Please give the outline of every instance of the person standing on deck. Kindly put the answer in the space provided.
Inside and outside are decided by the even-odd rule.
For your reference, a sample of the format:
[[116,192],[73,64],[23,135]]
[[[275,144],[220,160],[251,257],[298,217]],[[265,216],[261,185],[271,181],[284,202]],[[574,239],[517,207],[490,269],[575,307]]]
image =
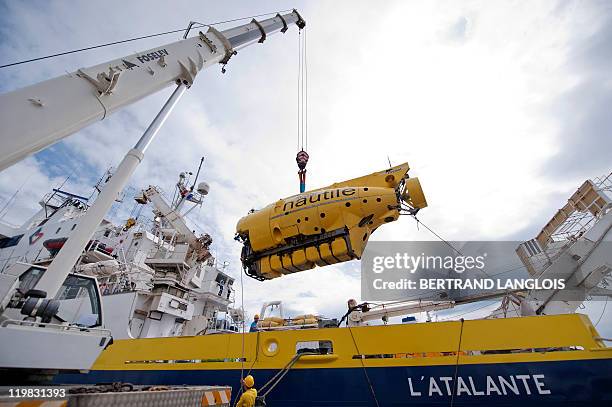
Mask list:
[[259,330],[257,326],[257,324],[259,320],[259,315],[255,313],[253,322],[251,323],[249,332],[256,332]]

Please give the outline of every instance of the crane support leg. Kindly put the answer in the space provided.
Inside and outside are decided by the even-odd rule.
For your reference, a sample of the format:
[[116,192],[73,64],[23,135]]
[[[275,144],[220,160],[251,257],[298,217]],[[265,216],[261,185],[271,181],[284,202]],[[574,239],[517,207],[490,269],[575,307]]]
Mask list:
[[155,136],[187,88],[184,84],[180,83],[134,147],[126,155],[111,178],[104,187],[93,204],[82,217],[73,233],[61,249],[35,287],[46,292],[48,298],[54,297],[64,281],[68,273],[77,262],[83,251],[121,191],[126,185],[134,171],[144,157],[145,152]]

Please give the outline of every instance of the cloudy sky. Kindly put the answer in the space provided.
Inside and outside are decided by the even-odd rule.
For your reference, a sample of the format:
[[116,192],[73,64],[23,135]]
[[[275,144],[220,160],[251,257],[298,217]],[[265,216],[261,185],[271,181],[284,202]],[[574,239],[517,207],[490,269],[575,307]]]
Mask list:
[[[481,2],[477,1],[361,1],[308,2],[106,1],[103,10],[87,1],[0,1],[0,54],[4,63],[186,26],[189,21],[211,22],[297,7],[307,21],[309,90],[309,149],[308,186],[312,188],[386,168],[388,156],[394,164],[408,161],[422,183],[430,206],[419,214],[423,221],[449,240],[525,240],[533,237],[583,180],[606,174],[612,169],[612,77],[612,2],[600,1]],[[244,49],[232,60],[223,76],[218,66],[202,73],[164,126],[130,183],[134,189],[153,184],[171,192],[178,172],[196,169],[200,156],[207,157],[203,177],[212,187],[205,206],[190,219],[214,237],[216,257],[229,263],[229,271],[239,279],[239,244],[232,240],[236,221],[251,208],[259,208],[277,199],[297,192],[296,135],[298,40],[294,26],[287,34],[271,37],[265,43]],[[17,224],[34,211],[42,195],[70,175],[66,189],[88,196],[96,179],[134,144],[170,93],[170,88],[139,102],[0,173],[0,209],[17,189],[17,201],[2,218]],[[265,300],[281,299],[293,310],[342,316],[347,298],[360,296],[358,261],[260,283],[245,277],[245,305],[252,315]],[[0,92],[5,92],[84,67],[177,40],[177,34],[1,69]],[[431,240],[433,236],[406,217],[375,232],[375,240]],[[612,305],[604,313],[598,329],[612,335]],[[587,311],[595,322],[602,314],[603,303],[588,304]]]

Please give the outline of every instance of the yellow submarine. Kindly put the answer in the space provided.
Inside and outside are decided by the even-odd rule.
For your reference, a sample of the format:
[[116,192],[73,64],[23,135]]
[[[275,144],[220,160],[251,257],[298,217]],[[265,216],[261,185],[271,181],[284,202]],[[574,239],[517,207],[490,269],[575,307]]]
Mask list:
[[276,201],[260,210],[253,211],[238,221],[235,238],[243,243],[241,258],[244,269],[249,276],[261,280],[273,279],[283,275],[360,258],[371,234],[382,224],[397,220],[401,212],[414,214],[427,205],[419,180],[408,176],[409,164],[405,163],[379,172],[341,182]]

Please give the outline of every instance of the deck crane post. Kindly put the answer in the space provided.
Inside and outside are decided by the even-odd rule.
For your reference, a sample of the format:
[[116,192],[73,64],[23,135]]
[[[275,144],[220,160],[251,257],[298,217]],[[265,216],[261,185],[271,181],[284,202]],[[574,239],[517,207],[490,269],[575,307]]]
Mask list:
[[455,301],[417,300],[408,300],[404,301],[399,301],[386,304],[378,305],[371,307],[364,307],[363,304],[351,308],[347,314],[347,325],[352,327],[364,325],[369,321],[380,320],[386,323],[392,317],[409,315],[424,312],[450,309],[455,306]]
[[180,83],[134,147],[128,151],[112,176],[103,188],[92,205],[81,218],[72,234],[55,257],[35,287],[46,292],[50,297],[54,296],[64,282],[67,273],[75,264],[98,227],[142,160],[146,151],[161,127],[187,89],[186,85]]

